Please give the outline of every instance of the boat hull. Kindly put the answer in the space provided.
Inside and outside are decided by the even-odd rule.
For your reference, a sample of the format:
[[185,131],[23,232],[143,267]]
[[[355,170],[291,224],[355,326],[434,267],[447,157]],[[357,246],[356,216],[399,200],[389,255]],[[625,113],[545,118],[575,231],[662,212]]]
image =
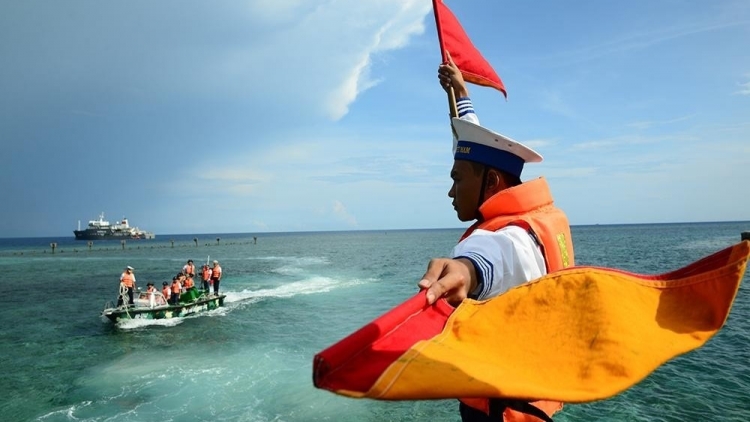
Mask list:
[[124,239],[151,239],[155,238],[154,234],[129,225],[128,219],[124,218],[114,224],[112,224],[104,219],[104,213],[101,213],[98,220],[93,220],[89,221],[88,226],[81,231],[80,220],[78,226],[78,230],[74,230],[74,235],[77,240],[101,240]]
[[154,239],[155,235],[150,232],[141,232],[136,235],[128,232],[99,229],[101,230],[93,229],[87,229],[85,230],[74,230],[74,233],[76,240],[115,240],[138,239]]
[[179,318],[202,312],[206,312],[223,306],[226,295],[211,295],[209,296],[202,296],[193,301],[176,305],[166,305],[150,307],[143,307],[125,306],[104,309],[102,316],[116,323],[121,320],[144,319],[162,319]]

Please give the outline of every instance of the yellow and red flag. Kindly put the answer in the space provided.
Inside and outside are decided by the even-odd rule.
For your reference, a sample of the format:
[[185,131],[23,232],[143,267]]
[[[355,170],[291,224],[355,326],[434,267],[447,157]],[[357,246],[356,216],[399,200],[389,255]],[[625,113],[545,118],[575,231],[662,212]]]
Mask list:
[[428,307],[423,291],[315,356],[313,364],[314,386],[350,397],[395,400],[466,398],[507,398],[527,400],[549,400],[576,403],[607,399],[638,383],[658,367],[674,357],[700,347],[724,325],[743,277],[750,252],[750,242],[744,241],[677,270],[659,275],[642,275],[609,268],[575,267],[550,274],[485,301],[466,300],[455,309],[442,300]]
[[493,68],[473,44],[455,16],[441,0],[433,0],[433,8],[443,63],[448,61],[446,51],[450,53],[451,57],[461,72],[465,81],[475,84],[494,88],[501,91],[507,99],[507,93],[503,83]]

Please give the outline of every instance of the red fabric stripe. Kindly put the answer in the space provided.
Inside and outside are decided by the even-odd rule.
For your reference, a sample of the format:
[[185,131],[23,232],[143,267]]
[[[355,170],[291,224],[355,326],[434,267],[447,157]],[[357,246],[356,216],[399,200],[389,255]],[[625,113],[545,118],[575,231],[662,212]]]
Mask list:
[[313,380],[314,386],[336,392],[343,389],[351,391],[367,392],[386,368],[418,341],[431,338],[441,332],[448,318],[454,309],[443,300],[439,301],[428,307],[424,290],[413,297],[315,356],[313,364]]

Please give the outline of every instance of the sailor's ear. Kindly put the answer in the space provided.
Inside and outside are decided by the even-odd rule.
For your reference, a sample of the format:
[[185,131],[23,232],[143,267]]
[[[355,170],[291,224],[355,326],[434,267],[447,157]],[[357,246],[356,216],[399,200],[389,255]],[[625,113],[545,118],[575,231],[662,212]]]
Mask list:
[[491,168],[488,169],[486,182],[485,189],[485,193],[489,196],[491,196],[505,188],[502,176],[497,170]]

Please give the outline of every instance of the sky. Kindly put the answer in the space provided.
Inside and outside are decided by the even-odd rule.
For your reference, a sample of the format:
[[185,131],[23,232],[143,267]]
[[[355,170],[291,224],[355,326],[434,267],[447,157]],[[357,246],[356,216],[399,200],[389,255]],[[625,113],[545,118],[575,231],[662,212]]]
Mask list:
[[[449,197],[452,144],[446,95],[436,80],[440,54],[430,0],[255,0],[226,2],[162,0],[74,1],[0,0],[0,195],[6,200],[0,212],[0,237],[73,236],[72,231],[103,213],[110,222],[127,216],[131,224],[158,234],[245,233],[345,230],[376,230],[466,227],[457,219]],[[543,163],[526,165],[522,180],[545,176],[558,206],[566,212],[572,225],[750,220],[750,3],[744,0],[702,0],[536,2],[497,0],[445,0],[476,46],[501,77],[509,94],[507,100],[496,90],[470,85],[470,93],[482,125],[534,148],[544,156]]]

